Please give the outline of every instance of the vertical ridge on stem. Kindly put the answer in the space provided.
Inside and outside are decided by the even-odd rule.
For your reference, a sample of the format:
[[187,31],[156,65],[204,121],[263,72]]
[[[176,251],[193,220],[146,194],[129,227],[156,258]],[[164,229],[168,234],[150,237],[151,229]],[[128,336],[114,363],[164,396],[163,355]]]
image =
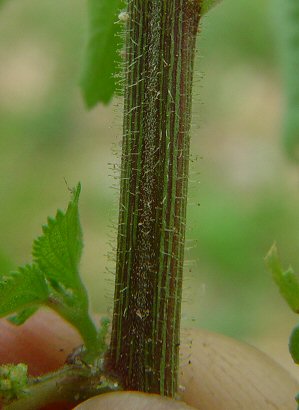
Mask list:
[[180,317],[188,180],[192,87],[195,46],[200,14],[200,2],[196,0],[128,0],[128,22],[126,38],[124,129],[122,160],[120,206],[113,323],[110,348],[106,360],[106,367],[120,379],[125,389],[140,390],[174,396],[177,388]]

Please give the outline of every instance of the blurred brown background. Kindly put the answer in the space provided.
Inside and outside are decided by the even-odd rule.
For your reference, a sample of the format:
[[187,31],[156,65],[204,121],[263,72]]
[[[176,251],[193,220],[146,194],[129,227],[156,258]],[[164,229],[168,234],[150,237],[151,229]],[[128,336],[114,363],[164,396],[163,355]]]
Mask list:
[[[271,0],[224,0],[223,4],[211,12],[203,21],[202,34],[199,40],[195,82],[191,172],[186,259],[186,273],[183,314],[183,326],[201,326],[251,342],[269,353],[299,376],[288,354],[287,347],[288,336],[297,319],[282,300],[265,267],[263,259],[272,243],[276,240],[286,267],[290,262],[299,272],[299,221],[297,212],[299,201],[299,168],[289,161],[284,152],[281,140],[281,120],[283,108],[283,90],[276,41],[276,26]],[[86,3],[81,0],[5,0],[0,9],[0,267],[3,272],[30,261],[31,242],[41,231],[41,224],[58,209],[66,206],[69,196],[64,179],[72,186],[80,180],[83,186],[80,209],[85,241],[82,272],[95,311],[102,312],[111,310],[113,291],[113,255],[117,214],[117,190],[111,186],[118,185],[112,164],[119,162],[119,147],[121,136],[121,99],[116,99],[110,107],[98,107],[89,113],[85,110],[78,85],[86,36]]]

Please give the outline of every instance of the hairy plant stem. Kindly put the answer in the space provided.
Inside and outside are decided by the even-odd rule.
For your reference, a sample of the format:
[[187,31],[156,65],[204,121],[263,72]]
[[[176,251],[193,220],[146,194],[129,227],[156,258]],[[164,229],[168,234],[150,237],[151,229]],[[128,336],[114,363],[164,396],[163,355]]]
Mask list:
[[180,337],[180,314],[184,250],[189,159],[189,150],[193,69],[196,38],[200,15],[200,0],[128,0],[128,18],[126,34],[125,89],[120,205],[113,323],[110,349],[106,358],[106,368],[119,378],[124,388],[157,393],[173,397],[177,389],[178,360]]

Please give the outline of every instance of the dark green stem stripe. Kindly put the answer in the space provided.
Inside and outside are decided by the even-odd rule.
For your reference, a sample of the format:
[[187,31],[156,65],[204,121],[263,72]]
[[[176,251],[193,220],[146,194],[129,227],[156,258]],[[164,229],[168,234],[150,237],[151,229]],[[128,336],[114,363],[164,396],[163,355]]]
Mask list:
[[121,181],[121,188],[114,313],[110,349],[106,361],[107,369],[117,376],[125,388],[159,393],[171,396],[175,394],[177,387],[181,293],[184,250],[189,159],[189,134],[190,130],[193,69],[196,36],[199,22],[200,8],[198,0],[129,0],[128,5],[129,18],[127,28],[126,45],[124,127]]

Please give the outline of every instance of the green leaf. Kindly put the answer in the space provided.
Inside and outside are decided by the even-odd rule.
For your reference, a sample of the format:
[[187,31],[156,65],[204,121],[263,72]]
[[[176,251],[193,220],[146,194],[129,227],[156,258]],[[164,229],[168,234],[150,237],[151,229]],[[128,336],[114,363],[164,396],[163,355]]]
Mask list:
[[81,188],[79,183],[77,187],[73,192],[73,197],[69,204],[66,212],[57,211],[56,219],[48,218],[48,225],[43,227],[43,235],[34,241],[33,248],[34,263],[9,274],[0,276],[0,318],[14,313],[18,313],[8,319],[13,323],[19,325],[23,323],[42,305],[50,307],[77,328],[84,341],[86,349],[84,359],[91,363],[97,355],[99,347],[97,342],[98,334],[95,326],[89,315],[89,306],[87,293],[79,275],[78,271],[83,245],[81,228],[79,219],[78,204]]
[[83,245],[82,234],[79,217],[78,204],[81,188],[79,183],[77,187],[73,192],[73,197],[69,204],[66,212],[58,211],[55,218],[48,218],[48,225],[43,227],[43,235],[36,240],[33,245],[33,255],[35,262],[43,273],[49,285],[50,296],[47,305],[58,313],[78,329],[85,343],[86,348],[88,349],[87,356],[93,359],[93,353],[97,347],[97,330],[89,315],[89,306],[87,293],[79,274],[79,266]]
[[116,90],[116,75],[120,72],[121,66],[121,59],[119,51],[119,46],[121,42],[121,35],[122,26],[118,21],[118,16],[124,4],[124,0],[88,0],[89,24],[89,32],[88,41],[85,58],[85,65],[81,80],[81,86],[84,99],[88,107],[92,109],[99,101],[108,105]]
[[297,325],[293,330],[290,336],[289,343],[289,350],[291,355],[293,359],[296,364],[299,364],[299,325]]
[[39,269],[36,265],[28,266],[18,269],[18,271],[5,275],[0,275],[0,317],[4,317],[13,313],[22,311],[25,309],[31,308],[39,306],[47,301],[49,294],[47,283]]
[[220,0],[201,0],[202,3],[201,8],[201,14],[203,15],[207,13],[208,11],[222,1]]
[[274,244],[265,259],[268,267],[272,273],[273,278],[279,288],[280,292],[286,301],[294,312],[299,313],[299,280],[290,267],[287,271],[283,271],[278,254],[277,248],[275,244]]
[[73,291],[80,290],[82,284],[79,275],[78,268],[81,256],[83,246],[82,237],[82,233],[79,219],[78,206],[78,202],[81,189],[80,183],[73,193],[73,198],[69,204],[65,215],[62,211],[58,210],[55,219],[48,217],[48,225],[43,226],[43,235],[33,242],[33,255],[36,263],[54,288],[58,291],[66,294],[69,292],[70,296]]

